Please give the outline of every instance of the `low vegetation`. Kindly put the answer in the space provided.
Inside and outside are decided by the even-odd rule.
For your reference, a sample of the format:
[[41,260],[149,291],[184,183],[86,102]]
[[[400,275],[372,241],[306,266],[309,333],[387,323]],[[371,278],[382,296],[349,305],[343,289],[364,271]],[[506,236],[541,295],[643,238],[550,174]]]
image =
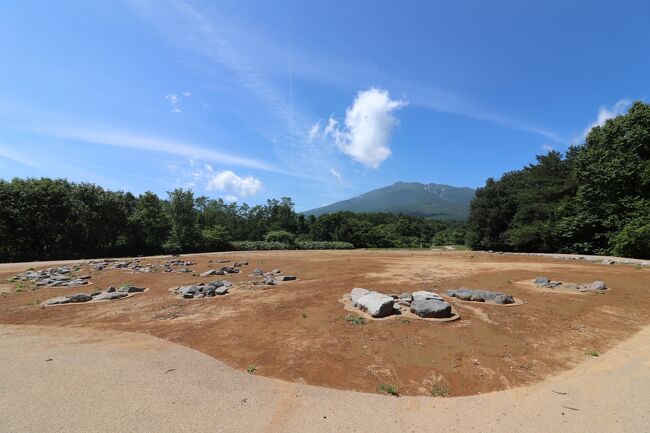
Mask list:
[[353,325],[357,326],[365,324],[366,322],[364,318],[353,314],[348,314],[345,318],[345,320]]
[[399,392],[397,387],[391,384],[380,384],[378,387],[378,391],[381,393],[395,396],[399,396]]

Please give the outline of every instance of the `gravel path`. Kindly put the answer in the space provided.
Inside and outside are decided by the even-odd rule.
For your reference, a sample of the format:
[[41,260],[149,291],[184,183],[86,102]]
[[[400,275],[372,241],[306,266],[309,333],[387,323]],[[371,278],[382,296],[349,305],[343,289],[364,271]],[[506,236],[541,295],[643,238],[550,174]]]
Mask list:
[[148,335],[65,328],[1,325],[0,330],[0,432],[48,432],[283,432],[463,432],[650,432],[650,326],[602,356],[589,358],[572,370],[533,386],[477,396],[452,398],[389,397],[301,385],[250,375],[234,370],[215,359],[195,351]]

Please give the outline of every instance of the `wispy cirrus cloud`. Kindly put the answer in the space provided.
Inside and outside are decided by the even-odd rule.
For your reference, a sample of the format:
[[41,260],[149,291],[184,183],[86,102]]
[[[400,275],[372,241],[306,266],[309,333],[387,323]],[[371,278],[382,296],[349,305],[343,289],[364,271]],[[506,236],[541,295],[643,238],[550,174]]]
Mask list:
[[176,113],[182,113],[181,105],[183,98],[187,98],[191,97],[191,92],[183,92],[179,94],[174,93],[168,94],[164,97],[169,103],[171,112]]
[[[181,49],[198,54],[218,65],[248,96],[253,98],[255,110],[247,110],[248,120],[273,144],[277,157],[288,165],[292,172],[303,176],[314,177],[314,172],[326,173],[332,156],[326,149],[309,140],[309,118],[295,107],[290,96],[291,89],[280,89],[266,76],[258,61],[252,58],[234,42],[232,36],[223,30],[225,26],[219,20],[187,2],[172,0],[154,1],[148,0],[131,0],[130,4],[138,13],[157,28],[167,38]],[[288,65],[288,50],[282,53],[277,53],[276,64]],[[291,75],[291,69],[283,69],[282,72]],[[245,103],[246,98],[238,98],[241,103]]]
[[287,174],[287,172],[273,165],[263,161],[209,148],[199,146],[182,141],[167,138],[148,135],[136,132],[95,127],[46,126],[39,128],[41,132],[53,137],[82,142],[156,152],[160,152],[192,158],[199,158],[203,160],[219,162],[223,164],[252,168],[268,171]]

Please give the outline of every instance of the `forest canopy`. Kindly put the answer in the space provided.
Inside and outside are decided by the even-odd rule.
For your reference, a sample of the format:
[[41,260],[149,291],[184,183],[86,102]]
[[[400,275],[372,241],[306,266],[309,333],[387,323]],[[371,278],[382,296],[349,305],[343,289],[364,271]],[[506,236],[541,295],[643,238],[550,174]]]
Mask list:
[[606,121],[602,126],[593,127],[582,146],[571,147],[564,155],[554,150],[537,158],[537,162],[517,171],[506,173],[498,180],[488,179],[484,187],[479,188],[471,205],[468,221],[468,244],[476,249],[530,252],[551,252],[607,254],[650,259],[650,106],[641,102],[635,102],[626,114]]

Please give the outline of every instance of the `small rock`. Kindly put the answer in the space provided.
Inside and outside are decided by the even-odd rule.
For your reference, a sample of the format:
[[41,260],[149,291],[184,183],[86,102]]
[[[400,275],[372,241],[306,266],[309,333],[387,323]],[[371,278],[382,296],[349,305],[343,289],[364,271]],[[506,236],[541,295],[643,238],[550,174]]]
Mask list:
[[276,280],[281,282],[286,281],[291,281],[296,280],[296,277],[292,275],[282,275],[277,277],[276,276]]
[[544,277],[538,277],[534,280],[534,284],[539,285],[546,285],[550,283],[550,281],[548,278]]

